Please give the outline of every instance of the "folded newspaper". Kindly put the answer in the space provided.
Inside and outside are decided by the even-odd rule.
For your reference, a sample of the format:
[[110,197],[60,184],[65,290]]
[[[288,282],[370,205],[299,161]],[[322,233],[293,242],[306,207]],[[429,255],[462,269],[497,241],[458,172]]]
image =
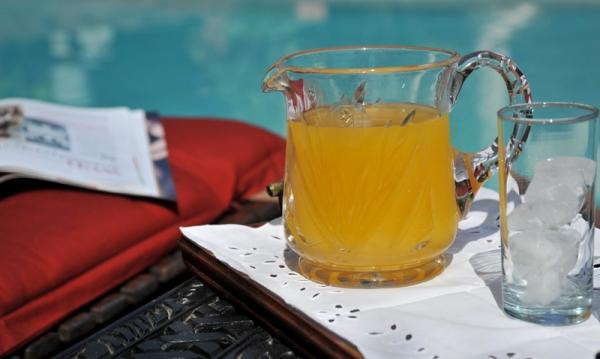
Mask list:
[[0,183],[16,178],[25,177],[42,179],[101,191],[171,200],[175,200],[175,190],[168,164],[168,152],[163,129],[157,115],[127,108],[83,108],[52,104],[33,100],[12,98],[0,100]]

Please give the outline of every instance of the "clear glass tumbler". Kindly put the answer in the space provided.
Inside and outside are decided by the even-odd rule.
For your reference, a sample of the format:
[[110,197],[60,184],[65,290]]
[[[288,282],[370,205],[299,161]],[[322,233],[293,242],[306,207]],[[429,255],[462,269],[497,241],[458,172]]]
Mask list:
[[593,281],[593,246],[595,217],[594,186],[596,170],[596,121],[598,117],[598,109],[584,104],[553,102],[541,102],[504,107],[498,113],[499,141],[499,151],[506,154],[507,161],[500,155],[500,209],[503,279],[503,306],[506,313],[520,319],[546,325],[562,325],[578,323],[588,318],[591,312]]

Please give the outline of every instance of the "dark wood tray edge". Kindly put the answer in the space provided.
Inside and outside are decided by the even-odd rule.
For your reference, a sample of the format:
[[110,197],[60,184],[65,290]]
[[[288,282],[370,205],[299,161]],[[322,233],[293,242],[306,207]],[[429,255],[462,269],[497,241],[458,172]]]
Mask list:
[[179,243],[185,263],[193,273],[222,297],[250,315],[256,321],[302,356],[314,358],[364,358],[353,344],[335,334],[301,312],[291,307],[280,298],[246,276],[215,258],[213,254],[198,246],[187,238],[181,237]]

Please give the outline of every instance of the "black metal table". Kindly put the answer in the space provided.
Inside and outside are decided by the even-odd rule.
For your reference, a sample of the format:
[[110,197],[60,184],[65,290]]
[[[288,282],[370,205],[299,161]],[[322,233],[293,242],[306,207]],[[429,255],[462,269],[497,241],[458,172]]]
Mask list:
[[132,312],[100,331],[80,342],[58,355],[59,358],[101,358],[118,356],[128,358],[296,358],[297,355],[244,315],[239,313],[232,305],[219,297],[196,278],[190,278],[172,290]]

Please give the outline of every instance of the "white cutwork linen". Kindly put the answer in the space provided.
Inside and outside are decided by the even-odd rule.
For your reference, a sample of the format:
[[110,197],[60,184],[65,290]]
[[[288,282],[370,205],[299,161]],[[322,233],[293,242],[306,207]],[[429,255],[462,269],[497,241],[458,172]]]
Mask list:
[[[182,228],[183,234],[198,245],[210,251],[222,262],[246,275],[329,329],[355,344],[366,358],[560,358],[592,358],[600,349],[600,283],[595,283],[593,316],[579,325],[560,327],[546,327],[510,318],[501,311],[501,280],[500,241],[498,227],[498,194],[492,190],[482,189],[466,219],[460,222],[457,237],[449,252],[454,257],[443,273],[429,281],[409,287],[373,289],[350,289],[327,286],[309,281],[289,268],[284,257],[287,251],[281,219],[257,228],[235,225],[210,225]],[[595,263],[598,263],[600,252],[596,242]]]

